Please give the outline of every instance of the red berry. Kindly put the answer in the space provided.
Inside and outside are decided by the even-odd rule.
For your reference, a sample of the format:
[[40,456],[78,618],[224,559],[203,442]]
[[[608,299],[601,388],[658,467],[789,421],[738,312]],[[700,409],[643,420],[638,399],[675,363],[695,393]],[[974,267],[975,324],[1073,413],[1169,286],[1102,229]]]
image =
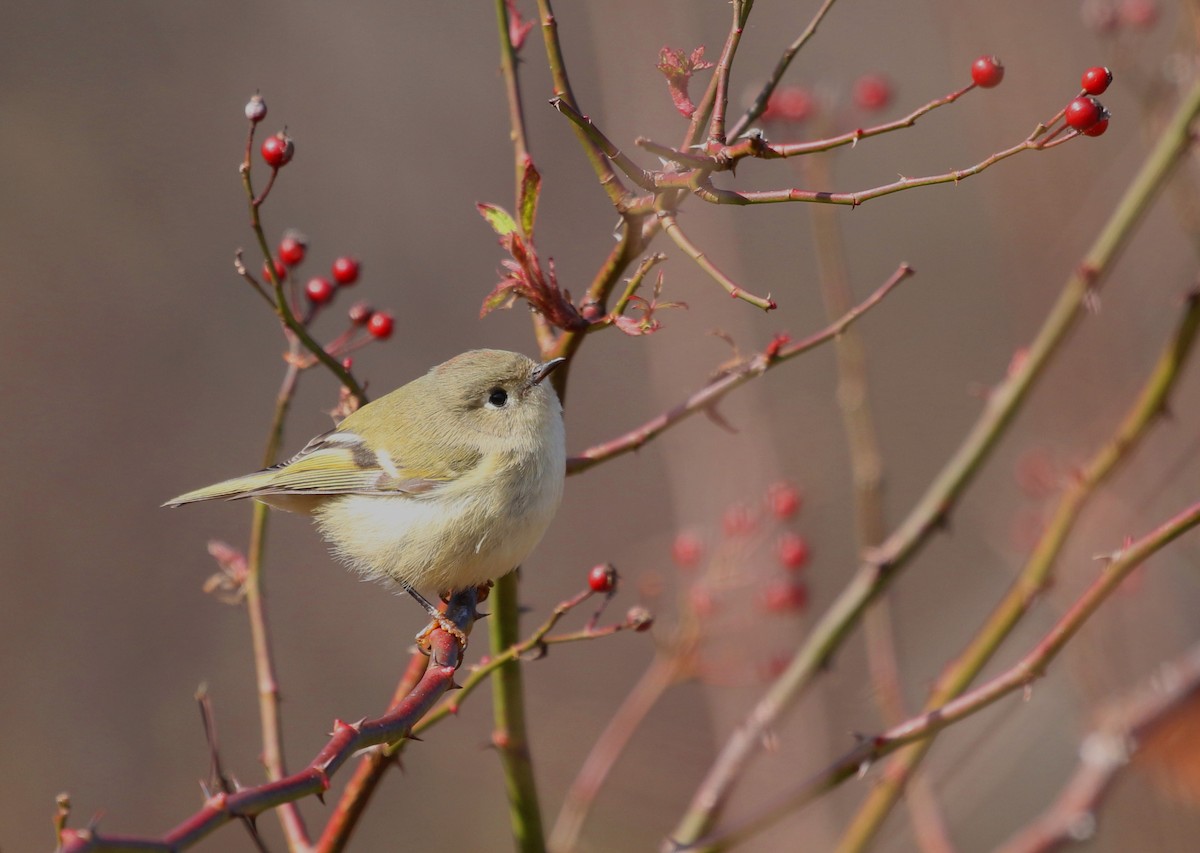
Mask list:
[[805,88],[798,86],[787,86],[776,90],[769,99],[767,108],[763,115],[764,120],[779,120],[797,123],[802,122],[810,118],[815,111],[815,101]]
[[971,75],[975,84],[982,88],[992,88],[1000,84],[1004,76],[1004,67],[997,57],[984,55],[975,60],[971,67]]
[[789,532],[781,535],[777,545],[777,556],[782,566],[791,571],[798,571],[806,566],[809,561],[810,550],[806,540],[800,535]]
[[307,249],[307,240],[300,232],[288,231],[281,240],[278,249],[279,258],[288,266],[295,266],[303,262]]
[[591,590],[598,593],[608,593],[615,588],[618,577],[616,569],[610,564],[600,564],[593,567],[588,573],[588,583]]
[[773,582],[765,588],[761,596],[761,605],[767,612],[776,613],[798,612],[804,610],[808,602],[808,590],[806,585],[790,580]]
[[802,499],[799,490],[788,482],[777,482],[768,487],[767,494],[767,503],[772,513],[777,519],[785,520],[795,515],[801,507]]
[[265,139],[261,146],[261,154],[265,162],[274,169],[280,168],[288,163],[292,159],[294,152],[294,145],[291,138],[282,131]]
[[314,277],[307,282],[305,289],[305,293],[308,299],[315,304],[322,305],[331,301],[337,288],[327,279],[319,277]]
[[697,536],[688,532],[681,532],[676,537],[672,545],[672,559],[681,568],[694,568],[699,562],[703,554],[703,544]]
[[1105,92],[1113,80],[1113,73],[1106,67],[1097,66],[1087,69],[1082,76],[1081,85],[1088,95],[1099,95]]
[[892,94],[892,87],[890,81],[881,74],[866,74],[859,78],[853,86],[853,98],[857,106],[864,111],[876,111],[885,108],[891,100]]
[[261,95],[256,93],[247,103],[245,107],[245,117],[252,123],[256,124],[262,120],[267,115],[267,108],[264,100]]
[[336,259],[332,266],[332,272],[334,280],[340,285],[350,285],[356,282],[359,277],[361,266],[360,262],[353,258],[347,256],[343,256]]
[[1106,112],[1098,100],[1089,96],[1074,98],[1065,109],[1065,120],[1068,125],[1078,131],[1086,131],[1106,116]]
[[[273,259],[274,269],[276,274],[276,278],[280,281],[284,280],[288,274],[287,268],[281,260],[277,259]],[[271,279],[269,262],[264,261],[263,268],[263,276],[269,283]]]
[[392,316],[385,312],[374,312],[371,316],[367,323],[367,329],[370,335],[380,340],[385,340],[389,338],[393,332],[394,320]]
[[366,325],[374,313],[374,310],[365,302],[360,301],[351,306],[348,313],[349,318],[352,324],[358,326]]
[[1122,23],[1135,28],[1148,28],[1154,25],[1158,19],[1159,9],[1156,0],[1123,0],[1120,5],[1118,14]]
[[1082,133],[1090,137],[1097,137],[1103,135],[1108,129],[1110,119],[1107,117],[1102,118]]

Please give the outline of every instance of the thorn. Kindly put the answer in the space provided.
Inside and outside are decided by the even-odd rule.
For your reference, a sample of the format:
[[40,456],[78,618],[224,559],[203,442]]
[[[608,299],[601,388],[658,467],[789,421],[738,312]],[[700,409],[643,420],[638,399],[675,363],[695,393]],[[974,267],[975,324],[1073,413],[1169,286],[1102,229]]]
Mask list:
[[489,612],[481,612],[477,610],[473,615],[473,620],[479,621],[485,619],[492,614]]
[[456,690],[462,690],[462,685],[457,682],[452,680],[447,690],[449,691]]
[[405,736],[405,739],[410,741],[417,742],[423,742],[424,739],[414,734],[410,733]]
[[324,795],[324,792],[317,792],[315,795],[322,805],[325,805],[326,803]]
[[870,760],[864,760],[858,767],[856,774],[856,778],[862,780],[869,771],[873,762]]

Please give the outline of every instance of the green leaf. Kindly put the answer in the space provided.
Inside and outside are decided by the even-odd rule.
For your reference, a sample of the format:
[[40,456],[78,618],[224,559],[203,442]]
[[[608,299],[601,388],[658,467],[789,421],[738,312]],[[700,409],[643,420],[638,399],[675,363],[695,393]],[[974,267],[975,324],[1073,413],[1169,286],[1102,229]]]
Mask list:
[[518,232],[518,227],[511,215],[497,205],[482,203],[477,203],[477,209],[483,217],[499,236],[504,237]]
[[541,178],[530,157],[527,154],[524,158],[522,176],[518,199],[519,214],[521,219],[522,230],[527,240],[532,241],[534,225],[540,192]]

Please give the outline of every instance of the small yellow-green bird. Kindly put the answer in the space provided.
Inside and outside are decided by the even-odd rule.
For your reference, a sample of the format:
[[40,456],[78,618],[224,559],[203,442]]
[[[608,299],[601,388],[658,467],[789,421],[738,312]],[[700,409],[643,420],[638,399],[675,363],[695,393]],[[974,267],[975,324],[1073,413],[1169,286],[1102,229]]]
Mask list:
[[543,381],[564,359],[538,363],[516,352],[474,349],[436,366],[423,376],[350,414],[333,430],[311,440],[294,458],[270,468],[180,495],[163,504],[172,507],[205,500],[254,498],[277,508],[312,515],[337,557],[365,576],[396,583],[421,603],[440,625],[466,644],[463,634],[439,614],[426,596],[465,590],[497,578],[516,568],[541,540],[561,501],[565,472],[565,445],[561,404],[551,384]]

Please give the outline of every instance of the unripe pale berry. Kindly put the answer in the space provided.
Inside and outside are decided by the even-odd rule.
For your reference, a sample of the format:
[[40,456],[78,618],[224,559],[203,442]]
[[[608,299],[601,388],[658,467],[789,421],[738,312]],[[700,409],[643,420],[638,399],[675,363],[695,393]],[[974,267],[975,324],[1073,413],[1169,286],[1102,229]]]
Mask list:
[[1086,131],[1105,117],[1105,110],[1098,100],[1090,96],[1084,96],[1073,99],[1067,106],[1064,116],[1066,123],[1075,130]]
[[370,335],[380,340],[385,340],[391,337],[394,326],[394,320],[392,316],[385,312],[374,312],[371,316],[367,323],[367,329]]
[[598,593],[606,593],[611,591],[615,588],[618,577],[616,569],[610,564],[600,564],[593,567],[588,573],[588,583],[591,590]]
[[320,305],[326,304],[332,300],[336,290],[335,286],[328,279],[320,277],[314,277],[308,281],[305,287],[305,293],[308,299],[315,304]]
[[257,92],[247,103],[245,107],[245,116],[251,122],[256,124],[262,120],[267,114],[267,108],[264,100]]
[[351,306],[348,312],[349,319],[353,325],[360,326],[366,325],[375,312],[366,302],[360,301]]
[[976,59],[971,67],[971,76],[975,84],[982,88],[992,88],[1000,84],[1004,76],[1004,67],[997,57],[985,55]]
[[359,261],[351,257],[343,256],[338,258],[333,262],[332,269],[333,279],[340,285],[350,285],[356,282],[360,276],[361,265]]
[[1081,85],[1086,93],[1093,96],[1102,94],[1107,90],[1113,79],[1113,73],[1106,67],[1097,66],[1088,69],[1082,74]]
[[296,266],[304,260],[307,249],[307,239],[298,232],[288,231],[281,240],[278,249],[279,258],[288,266]]
[[261,146],[261,154],[265,162],[274,169],[278,169],[290,162],[294,154],[294,145],[292,139],[285,133],[281,131],[265,139]]

